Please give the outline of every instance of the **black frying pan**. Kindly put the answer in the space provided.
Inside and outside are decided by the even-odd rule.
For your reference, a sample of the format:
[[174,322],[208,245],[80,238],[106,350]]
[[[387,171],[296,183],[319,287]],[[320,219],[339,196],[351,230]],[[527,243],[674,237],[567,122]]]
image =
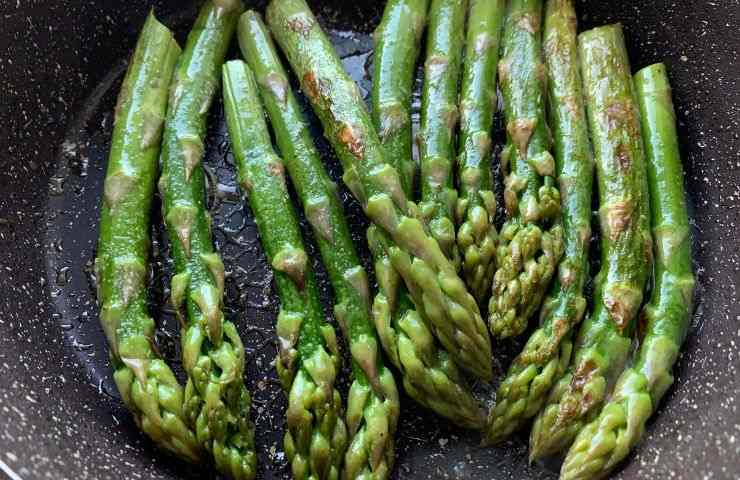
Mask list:
[[[127,60],[151,2],[144,0],[82,2],[69,0],[0,0],[0,403],[0,469],[13,479],[62,478],[87,479],[130,478],[160,479],[212,477],[210,473],[188,467],[161,454],[135,427],[112,383],[89,275],[97,237],[98,205],[110,135],[113,105]],[[699,284],[696,318],[677,370],[677,381],[648,430],[645,441],[618,476],[627,479],[740,479],[740,309],[737,290],[740,265],[736,232],[740,222],[739,76],[740,2],[736,0],[709,1],[579,1],[581,29],[618,20],[626,25],[633,70],[662,59],[669,64],[678,114],[694,228],[695,259]],[[289,478],[281,445],[284,401],[270,363],[274,353],[270,331],[277,307],[251,216],[238,201],[220,104],[211,115],[206,164],[213,174],[209,199],[219,225],[214,236],[231,272],[227,284],[228,316],[239,326],[249,352],[247,382],[254,395],[261,479]],[[501,448],[480,449],[477,436],[445,424],[404,398],[398,437],[397,479],[527,479],[556,477],[546,466],[527,466],[524,434]],[[325,27],[330,28],[348,70],[367,89],[365,70],[372,44],[368,34],[379,19],[383,1],[312,1]],[[165,355],[176,361],[178,345],[174,320],[157,306],[163,304],[168,274],[166,242],[159,228],[154,228],[156,266],[152,280],[152,307],[163,329],[156,339]],[[192,1],[155,1],[156,13],[183,38],[197,11]],[[358,242],[364,242],[364,220],[356,204],[346,195],[346,205]],[[498,358],[504,367],[521,343],[497,345]],[[316,129],[318,143],[334,175],[338,174],[337,162]]]

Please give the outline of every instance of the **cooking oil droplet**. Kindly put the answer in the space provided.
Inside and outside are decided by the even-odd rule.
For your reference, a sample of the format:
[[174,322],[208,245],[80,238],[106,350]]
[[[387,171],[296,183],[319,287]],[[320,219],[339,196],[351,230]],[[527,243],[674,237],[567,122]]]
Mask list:
[[70,267],[66,266],[64,267],[63,267],[57,271],[56,279],[56,283],[57,285],[62,287],[66,285],[68,283],[69,279],[69,275]]
[[57,176],[52,176],[49,180],[49,189],[50,195],[58,196],[64,194],[64,184],[65,178]]
[[76,339],[74,339],[72,343],[72,347],[76,350],[81,351],[86,351],[90,350],[93,346],[93,344],[91,343],[82,343],[80,342]]

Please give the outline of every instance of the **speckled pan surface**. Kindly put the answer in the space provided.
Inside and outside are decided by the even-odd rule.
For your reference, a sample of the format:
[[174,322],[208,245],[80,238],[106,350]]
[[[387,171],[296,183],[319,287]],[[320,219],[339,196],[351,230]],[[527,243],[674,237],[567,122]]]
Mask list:
[[[212,474],[186,467],[159,453],[136,429],[113,388],[88,276],[97,234],[98,197],[105,167],[113,101],[137,32],[152,2],[143,0],[115,1],[5,0],[0,5],[0,470],[14,479],[210,478]],[[670,65],[694,225],[695,262],[700,286],[695,321],[677,370],[677,381],[650,427],[646,441],[616,478],[630,479],[740,479],[740,308],[737,289],[740,273],[740,243],[736,234],[740,221],[740,62],[740,1],[601,1],[578,2],[582,29],[618,19],[626,25],[633,70],[663,59]],[[230,267],[227,293],[228,313],[240,329],[250,354],[247,383],[254,394],[262,479],[288,478],[280,442],[283,402],[270,362],[274,352],[270,336],[276,305],[250,213],[240,208],[221,112],[217,105],[211,118],[206,162],[213,176],[210,204],[217,217],[216,241]],[[480,449],[477,437],[441,423],[404,398],[395,479],[458,478],[467,480],[555,478],[547,468],[527,465],[524,436],[499,449]],[[312,1],[354,77],[367,89],[365,70],[372,44],[368,34],[380,16],[382,1]],[[196,10],[191,1],[156,1],[156,12],[184,38]],[[156,249],[151,304],[161,304],[167,277],[166,245],[160,229],[153,229]],[[164,328],[157,340],[165,355],[177,358],[177,340],[170,333],[175,326],[165,311],[155,310]],[[344,197],[358,243],[362,243],[364,222],[355,203]],[[498,346],[500,363],[505,364],[518,345]],[[318,144],[336,175],[336,162],[325,143]]]

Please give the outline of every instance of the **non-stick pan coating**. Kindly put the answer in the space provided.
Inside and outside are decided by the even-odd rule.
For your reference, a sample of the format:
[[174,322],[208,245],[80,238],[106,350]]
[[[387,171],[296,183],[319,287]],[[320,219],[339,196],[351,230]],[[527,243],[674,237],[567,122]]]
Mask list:
[[[126,61],[151,2],[143,0],[88,2],[69,1],[5,0],[0,3],[0,287],[0,470],[14,478],[143,479],[208,478],[212,475],[163,456],[136,428],[114,389],[107,364],[107,351],[98,323],[90,273],[97,235],[98,201],[108,148],[113,106]],[[740,223],[739,66],[737,56],[740,43],[739,2],[600,1],[578,2],[582,29],[612,21],[625,23],[633,70],[657,61],[666,60],[671,73],[694,226],[695,261],[699,283],[696,317],[677,370],[677,381],[650,427],[644,443],[617,477],[628,479],[677,478],[740,478],[740,374],[740,308],[736,292],[740,267],[736,231]],[[249,351],[247,382],[254,395],[261,479],[288,478],[281,443],[283,399],[270,363],[274,353],[270,328],[277,306],[251,217],[240,205],[219,104],[211,115],[206,164],[215,176],[211,198],[217,217],[216,241],[231,272],[227,286],[227,314],[238,325]],[[526,434],[499,449],[480,449],[477,436],[454,428],[403,399],[395,479],[518,479],[555,478],[546,467],[526,465]],[[370,85],[362,78],[372,45],[369,35],[382,11],[382,1],[311,2],[345,58],[345,65],[366,90]],[[165,330],[157,339],[164,354],[176,359],[178,340],[167,332],[177,328],[165,312],[156,309],[167,293],[166,241],[160,229],[154,228],[156,273],[152,280],[152,305]],[[157,1],[154,9],[183,39],[197,9],[192,1]],[[357,205],[346,195],[347,210],[358,243],[363,244],[365,222]],[[338,166],[317,126],[315,132],[321,150],[336,178]],[[522,343],[495,345],[503,368]]]

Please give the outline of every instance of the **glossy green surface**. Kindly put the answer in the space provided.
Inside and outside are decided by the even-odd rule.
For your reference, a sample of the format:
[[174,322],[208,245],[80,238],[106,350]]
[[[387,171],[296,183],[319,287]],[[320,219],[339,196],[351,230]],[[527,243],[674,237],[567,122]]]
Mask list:
[[[243,62],[231,61],[224,65],[224,102],[231,143],[235,156],[239,183],[247,197],[260,233],[260,241],[271,264],[284,248],[305,251],[297,215],[289,197],[282,159],[274,152],[258,95],[257,85],[252,73]],[[308,262],[300,279],[278,270],[273,271],[282,309],[303,313],[305,317],[301,327],[298,349],[301,356],[308,356],[323,343],[320,327],[324,323],[323,308],[319,299],[318,287]]]
[[353,478],[361,474],[370,475],[375,479],[387,478],[394,462],[394,434],[400,407],[396,385],[391,372],[385,367],[376,332],[370,318],[370,292],[366,273],[359,260],[335,185],[326,172],[310,134],[308,124],[304,118],[266,27],[257,13],[250,11],[241,16],[238,34],[243,55],[255,73],[261,96],[270,119],[287,171],[300,199],[307,218],[310,222],[334,291],[335,301],[334,313],[347,339],[353,359],[352,365],[354,380],[348,406],[348,419],[351,445],[345,464],[346,474]]
[[635,361],[620,377],[611,398],[597,418],[582,430],[568,454],[562,469],[561,478],[571,480],[605,478],[623,460],[642,438],[648,420],[657,408],[662,397],[673,382],[672,368],[677,358],[689,325],[693,304],[694,277],[692,269],[689,225],[683,186],[683,173],[676,129],[676,119],[665,64],[655,64],[641,70],[633,77],[641,117],[642,133],[645,141],[655,259],[655,283],[651,299],[643,311],[646,322]]
[[526,181],[526,185],[519,191],[511,189],[517,200],[507,201],[506,208],[509,216],[517,216],[525,223],[533,223],[554,219],[560,211],[556,208],[549,208],[544,204],[540,189],[544,185],[554,188],[554,176],[539,174],[532,162],[550,150],[551,144],[545,115],[546,105],[546,71],[543,64],[542,41],[543,0],[512,0],[509,5],[502,44],[502,60],[499,64],[499,80],[504,102],[507,136],[507,151],[505,158],[509,172]]
[[[361,279],[366,277],[351,238],[341,203],[336,193],[336,187],[324,168],[296,98],[292,91],[287,78],[269,34],[257,13],[250,11],[242,15],[239,27],[239,41],[244,57],[254,72],[265,109],[270,119],[284,164],[314,231],[339,307],[341,304],[343,323],[350,342],[368,336],[375,337],[375,332],[369,320],[369,303],[367,285],[363,287]],[[361,284],[359,289],[350,281],[356,274]],[[275,205],[273,215],[278,215],[283,205]]]
[[212,101],[220,86],[220,70],[243,6],[239,0],[213,0],[204,4],[189,35],[174,75],[163,139],[162,158],[163,169],[159,184],[163,200],[163,210],[176,271],[171,284],[172,305],[182,323],[183,366],[188,376],[185,410],[197,432],[199,442],[212,452],[218,469],[233,478],[249,479],[254,477],[256,459],[250,414],[251,398],[244,384],[244,348],[234,325],[224,319],[222,308],[225,272],[224,266],[211,241],[211,220],[206,210],[205,174],[202,165],[207,115]]
[[[373,302],[373,316],[383,348],[400,373],[407,394],[420,404],[465,428],[480,428],[483,421],[480,406],[471,393],[463,376],[420,317],[398,272],[393,268],[388,251],[391,240],[377,225],[371,225],[366,232],[374,260],[378,291]],[[372,100],[372,119],[383,143],[386,161],[397,168],[401,174],[401,185],[408,198],[413,196],[415,174],[418,167],[412,155],[412,143],[410,105],[416,58],[420,52],[419,42],[423,31],[428,5],[427,0],[392,0],[387,3],[379,26],[375,32],[375,55]]]
[[332,327],[325,322],[316,282],[304,247],[297,216],[289,197],[283,163],[273,150],[254,75],[245,62],[236,59],[223,66],[224,102],[227,124],[237,166],[239,182],[247,197],[259,231],[261,243],[272,266],[281,304],[277,327],[280,350],[276,362],[283,385],[288,394],[287,427],[284,446],[295,479],[337,479],[346,444],[346,431],[342,417],[342,403],[334,383],[340,360]]
[[383,16],[374,34],[373,87],[371,116],[384,148],[386,162],[393,166],[398,170],[404,191],[409,195],[413,191],[417,168],[412,151],[411,99],[417,60],[421,49],[420,44],[426,21],[429,0],[389,0],[386,4]]
[[[200,256],[214,252],[210,236],[210,223],[205,206],[205,175],[201,165],[207,115],[212,101],[220,86],[220,69],[233,34],[241,7],[228,11],[219,11],[214,2],[208,2],[202,9],[188,37],[185,49],[175,72],[165,128],[162,154],[163,170],[160,184],[165,192],[163,205],[165,217],[176,207],[185,206],[194,210],[189,236],[189,242],[177,241],[181,236],[173,234],[172,253],[177,273],[186,272],[190,275],[190,289],[195,292],[201,284],[216,285],[209,269]],[[198,305],[190,299],[187,303],[187,319],[193,324],[198,323],[202,314]],[[220,343],[219,328],[214,328],[212,342]],[[176,227],[168,220],[168,231],[175,233]]]
[[168,366],[152,346],[155,324],[147,309],[146,277],[149,249],[150,215],[157,173],[157,163],[170,79],[181,51],[169,30],[151,13],[144,24],[120,91],[115,113],[115,121],[107,169],[101,215],[99,240],[95,268],[101,312],[100,319],[108,341],[115,382],[123,400],[139,426],[157,445],[190,462],[201,462],[204,454],[182,411],[184,398],[183,389]]
[[546,5],[544,32],[544,56],[548,74],[548,117],[554,144],[553,149],[562,201],[562,218],[565,255],[560,264],[558,275],[544,303],[540,316],[541,326],[533,333],[522,351],[513,362],[496,395],[496,404],[489,416],[488,440],[495,443],[501,441],[539,412],[553,383],[562,375],[570,360],[572,330],[582,319],[587,305],[583,290],[589,271],[588,247],[591,239],[591,213],[594,166],[587,126],[582,84],[578,67],[577,50],[577,24],[574,0],[549,0]]
[[504,205],[508,218],[501,230],[496,257],[497,265],[489,307],[489,323],[494,336],[505,338],[520,335],[526,328],[530,318],[538,311],[562,254],[562,228],[558,221],[560,214],[560,195],[555,182],[555,162],[550,152],[551,139],[546,117],[546,93],[547,70],[544,64],[542,46],[543,0],[512,0],[508,6],[502,42],[502,56],[498,67],[499,83],[504,103],[504,114],[506,125],[506,145],[501,155],[502,171],[506,173],[504,181]]
[[629,64],[621,25],[610,25],[579,34],[580,67],[587,101],[587,113],[594,150],[600,206],[601,254],[601,268],[595,279],[593,311],[580,328],[569,369],[554,388],[547,405],[535,423],[530,441],[532,457],[559,453],[567,449],[580,429],[598,414],[615,381],[623,369],[629,354],[638,313],[652,265],[652,249],[647,176],[637,104],[634,97]]
[[479,377],[489,379],[492,373],[490,342],[476,303],[457,274],[455,267],[444,255],[436,241],[431,237],[418,217],[416,205],[408,201],[396,170],[385,162],[384,151],[356,85],[343,69],[339,58],[304,0],[274,0],[267,7],[267,21],[274,36],[300,80],[302,87],[324,127],[324,134],[331,143],[344,168],[343,179],[373,221],[390,235],[395,243],[389,252],[395,268],[401,273],[419,311],[432,327],[435,335],[462,367]]
[[453,167],[456,156],[456,134],[459,117],[458,104],[459,86],[465,37],[465,21],[467,9],[467,0],[432,0],[430,9],[426,40],[426,52],[421,104],[421,123],[417,140],[420,156],[421,209],[432,235],[439,244],[446,256],[457,265],[460,260],[455,238],[454,210],[457,199],[457,192],[453,180]]
[[497,234],[494,222],[496,207],[491,170],[492,137],[493,119],[497,107],[496,80],[501,31],[505,12],[505,0],[470,0],[468,8],[468,18],[460,100],[460,118],[459,151],[457,161],[457,181],[459,197],[455,214],[457,221],[457,244],[460,250],[466,282],[479,303],[486,302],[491,294],[491,286],[495,269],[495,253]]

